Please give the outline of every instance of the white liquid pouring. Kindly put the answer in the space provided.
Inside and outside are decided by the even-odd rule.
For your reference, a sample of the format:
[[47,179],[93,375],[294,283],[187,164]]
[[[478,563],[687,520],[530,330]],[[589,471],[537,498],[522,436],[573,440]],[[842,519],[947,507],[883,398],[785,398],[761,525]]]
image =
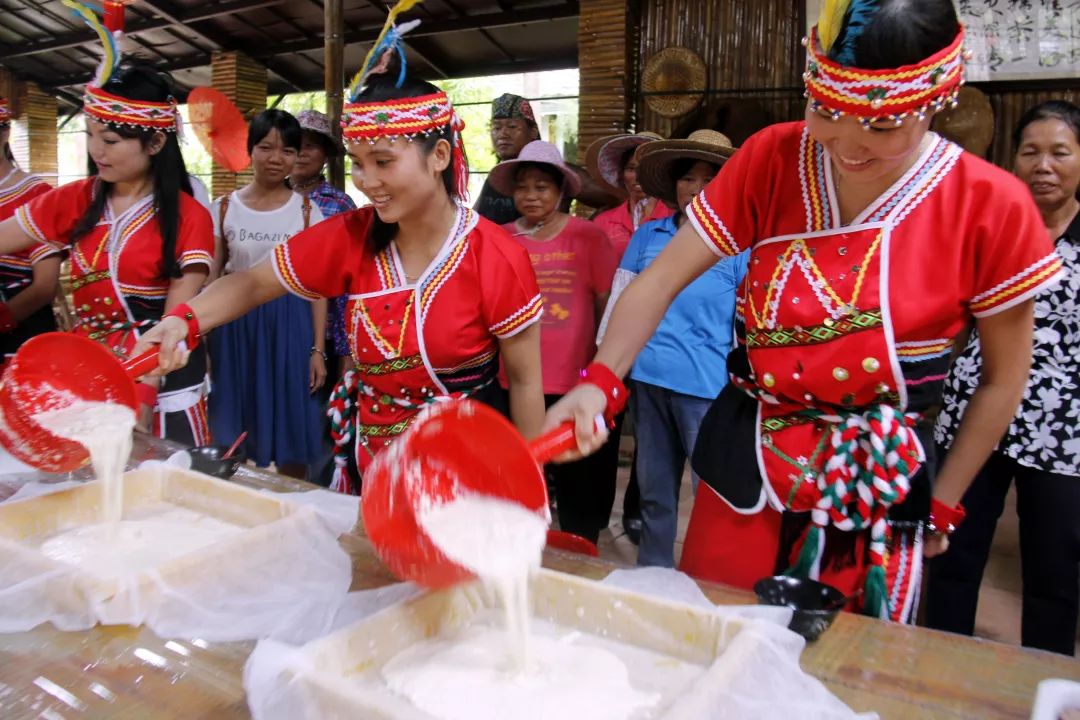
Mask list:
[[515,503],[481,496],[466,496],[420,513],[419,521],[425,532],[447,557],[474,573],[497,594],[504,607],[506,628],[502,631],[490,625],[473,625],[449,637],[435,638],[413,646],[391,659],[381,671],[389,688],[438,720],[564,720],[568,717],[588,717],[594,720],[626,720],[658,703],[659,695],[639,692],[631,686],[625,663],[609,649],[575,643],[574,638],[547,622],[536,628],[530,623],[529,576],[540,567],[547,528],[547,519]]
[[102,522],[115,525],[121,519],[123,511],[123,473],[132,448],[132,435],[136,419],[134,411],[123,404],[78,400],[64,408],[36,414],[33,419],[52,434],[82,444],[88,451],[93,469],[102,489]]

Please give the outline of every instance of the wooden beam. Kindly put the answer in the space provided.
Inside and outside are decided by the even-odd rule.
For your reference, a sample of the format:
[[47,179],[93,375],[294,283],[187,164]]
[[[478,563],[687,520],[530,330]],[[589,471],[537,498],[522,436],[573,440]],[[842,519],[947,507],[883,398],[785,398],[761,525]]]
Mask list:
[[[512,12],[485,13],[444,20],[434,20],[421,24],[407,35],[407,39],[479,29],[541,23],[569,18],[576,17],[568,5],[537,8]],[[313,50],[323,47],[321,42],[312,44],[308,41],[290,41],[281,43],[267,52],[254,56],[260,59],[280,55]],[[379,24],[344,33],[344,44],[369,43],[377,39],[382,27],[382,21]]]
[[[341,138],[340,120],[342,115],[344,74],[344,37],[343,0],[325,0],[324,9],[324,52],[325,56],[324,87],[326,94],[325,112],[332,132],[337,140]],[[344,157],[332,157],[328,161],[329,182],[339,189],[344,189]]]
[[[190,24],[218,17],[235,14],[248,10],[280,4],[286,0],[224,0],[202,4],[198,8],[177,15],[175,21],[165,17],[143,20],[128,24],[125,30],[127,36],[156,31],[172,26],[181,25],[194,32]],[[0,61],[75,47],[96,42],[96,35],[88,29],[52,36],[47,40],[34,41],[13,46],[0,51]]]

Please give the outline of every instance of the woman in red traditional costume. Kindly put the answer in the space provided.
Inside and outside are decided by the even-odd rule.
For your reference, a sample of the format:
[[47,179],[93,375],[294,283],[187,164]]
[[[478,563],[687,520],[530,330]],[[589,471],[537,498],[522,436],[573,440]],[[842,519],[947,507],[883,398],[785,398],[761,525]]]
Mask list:
[[[145,343],[160,343],[163,369],[173,370],[185,360],[177,345],[288,292],[309,299],[349,294],[345,320],[356,368],[335,391],[335,398],[351,396],[349,384],[358,390],[359,421],[356,454],[361,472],[428,404],[469,396],[499,405],[503,394],[496,378],[501,357],[509,382],[509,415],[525,436],[536,434],[542,424],[544,404],[540,371],[539,325],[541,298],[527,253],[503,229],[478,216],[464,204],[468,169],[460,136],[462,125],[446,95],[428,83],[407,78],[403,70],[386,70],[387,61],[401,52],[400,32],[391,26],[388,20],[389,33],[376,47],[347,97],[342,123],[353,164],[352,181],[372,201],[370,206],[339,214],[279,245],[269,260],[221,279],[143,338]],[[348,437],[350,429],[339,429],[341,437]]]
[[[0,353],[7,355],[14,353],[23,342],[37,334],[54,330],[56,326],[51,304],[58,282],[61,258],[59,250],[47,243],[37,243],[22,251],[12,254],[0,255]],[[7,99],[0,97],[0,221],[10,219],[21,205],[51,190],[50,186],[37,176],[21,171],[16,164],[8,142],[10,131],[11,116]]]
[[[964,515],[958,501],[1008,425],[1023,391],[1031,359],[1033,295],[1059,279],[1062,267],[1023,183],[928,131],[932,114],[954,99],[963,78],[963,33],[951,0],[829,0],[807,43],[806,87],[810,98],[803,121],[773,126],[750,138],[689,207],[689,220],[651,266],[629,285],[615,308],[606,337],[582,384],[549,411],[548,424],[576,417],[580,448],[588,453],[603,441],[591,418],[626,398],[618,377],[623,376],[677,294],[721,258],[752,250],[736,310],[737,346],[727,361],[732,380],[705,417],[693,464],[701,477],[680,567],[691,575],[742,586],[779,572],[821,579],[853,597],[848,606],[876,617],[908,622],[915,612],[923,555],[939,554]],[[973,317],[982,342],[984,370],[946,461],[938,469],[925,412],[939,401],[954,339]]]
[[[214,244],[210,214],[193,197],[178,142],[179,115],[167,75],[139,64],[118,64],[115,48],[111,48],[94,82],[88,84],[84,98],[91,177],[59,187],[18,208],[15,217],[0,224],[0,253],[16,252],[40,243],[71,251],[71,280],[77,325],[73,330],[101,343],[121,357],[128,358],[142,334],[158,323],[165,312],[192,299],[205,282],[213,258]],[[205,444],[210,440],[206,418],[206,365],[204,349],[191,347],[191,363],[159,386],[159,378],[145,378],[138,385],[144,426],[151,426],[154,434],[188,444]]]

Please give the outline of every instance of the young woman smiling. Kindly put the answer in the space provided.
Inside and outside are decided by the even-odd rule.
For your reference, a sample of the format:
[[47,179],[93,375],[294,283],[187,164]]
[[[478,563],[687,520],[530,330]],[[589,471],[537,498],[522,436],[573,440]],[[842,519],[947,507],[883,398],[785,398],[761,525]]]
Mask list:
[[[327,375],[325,347],[326,340],[327,300],[310,301],[287,295],[262,305],[216,330],[211,345],[212,371],[215,391],[210,400],[210,421],[215,436],[227,443],[244,431],[249,433],[245,442],[247,456],[262,467],[274,462],[281,472],[303,478],[320,452],[320,402],[313,394],[322,387]],[[292,191],[286,184],[301,148],[301,128],[295,117],[280,110],[266,110],[251,120],[248,133],[248,150],[252,159],[253,181],[246,186],[214,201],[212,209],[218,246],[216,262],[228,274],[249,270],[268,258],[276,246],[324,219],[318,207],[307,197]]]
[[[84,106],[91,177],[56,189],[20,207],[13,218],[0,223],[0,253],[11,253],[42,242],[71,252],[71,279],[77,323],[75,331],[103,344],[122,357],[131,357],[141,336],[158,324],[164,313],[192,299],[205,282],[213,257],[213,231],[209,213],[190,195],[191,189],[177,139],[178,115],[168,76],[136,63],[107,69],[99,84],[88,84]],[[190,361],[184,371],[170,376],[159,389],[157,378],[145,378],[139,385],[144,425],[151,425],[155,434],[187,444],[206,444],[210,439],[205,406],[208,389],[205,349],[191,344]]]
[[[605,440],[591,419],[626,395],[615,379],[625,374],[679,292],[721,258],[751,250],[748,271],[737,300],[736,347],[727,360],[731,379],[703,421],[692,464],[701,477],[680,566],[690,574],[746,587],[778,571],[821,579],[853,598],[848,605],[876,617],[908,621],[915,610],[922,555],[939,554],[964,515],[958,501],[1008,425],[1023,392],[1031,359],[1032,297],[1059,278],[1062,269],[1030,194],[1020,181],[928,131],[931,114],[953,100],[963,79],[963,33],[951,0],[825,0],[818,25],[807,40],[806,85],[809,97],[805,121],[773,126],[750,138],[687,209],[690,220],[621,296],[586,381],[548,411],[549,425],[575,417],[581,451],[591,452]],[[939,402],[954,338],[974,316],[982,344],[983,372],[946,461],[937,468],[930,431],[920,415]]]
[[350,92],[343,114],[343,136],[349,144],[353,182],[372,202],[371,206],[338,215],[274,248],[273,256],[251,268],[223,277],[144,340],[160,344],[164,370],[174,370],[185,362],[177,343],[191,335],[208,330],[289,292],[309,300],[348,294],[347,324],[360,400],[356,452],[361,471],[412,422],[419,410],[431,403],[467,395],[500,406],[505,397],[496,379],[501,356],[509,382],[509,415],[525,436],[537,434],[544,418],[537,322],[541,314],[541,299],[527,254],[502,230],[463,205],[467,184],[467,166],[460,137],[462,125],[446,95],[431,85],[385,69],[385,61],[378,71],[360,76],[367,86]]

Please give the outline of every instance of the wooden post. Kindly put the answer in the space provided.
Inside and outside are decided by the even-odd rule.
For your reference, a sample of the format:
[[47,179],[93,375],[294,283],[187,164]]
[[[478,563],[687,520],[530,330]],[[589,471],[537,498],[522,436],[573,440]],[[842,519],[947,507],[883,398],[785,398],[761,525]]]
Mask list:
[[[267,72],[265,67],[246,55],[237,51],[217,51],[212,54],[211,69],[212,86],[226,95],[236,106],[247,121],[266,108],[267,90]],[[215,163],[213,167],[213,174],[211,191],[212,197],[218,197],[246,184],[252,177],[252,171],[250,167],[240,173],[233,173]]]
[[[325,63],[324,83],[326,94],[326,106],[325,110],[331,130],[336,138],[341,139],[341,129],[340,124],[343,100],[344,71],[343,66],[343,0],[325,0],[324,13],[324,40]],[[328,167],[329,181],[339,189],[344,190],[344,157],[329,158]]]

